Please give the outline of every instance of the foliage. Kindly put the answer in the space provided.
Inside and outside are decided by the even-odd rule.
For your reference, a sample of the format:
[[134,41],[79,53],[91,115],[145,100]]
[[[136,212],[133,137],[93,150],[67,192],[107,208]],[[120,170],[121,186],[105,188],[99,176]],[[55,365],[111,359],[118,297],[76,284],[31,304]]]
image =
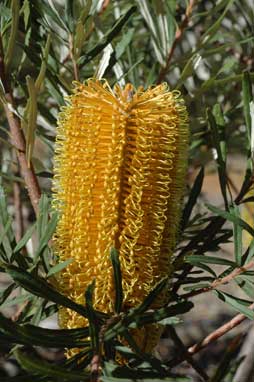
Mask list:
[[[242,315],[238,319],[253,318],[253,294],[254,240],[245,248],[242,238],[246,231],[254,237],[254,228],[242,219],[241,210],[245,203],[254,201],[247,193],[253,184],[253,130],[254,124],[252,84],[254,78],[253,35],[254,11],[249,0],[188,1],[138,0],[123,1],[71,0],[2,0],[0,6],[1,45],[0,50],[0,97],[1,101],[0,128],[1,161],[0,206],[0,270],[4,280],[8,280],[7,287],[1,287],[0,342],[1,356],[19,365],[15,376],[10,376],[5,368],[0,370],[1,381],[79,381],[98,380],[98,372],[101,365],[101,380],[105,382],[124,381],[188,381],[187,377],[175,374],[172,369],[185,360],[196,369],[204,380],[225,382],[232,378],[239,363],[236,357],[240,342],[234,341],[211,379],[196,364],[191,356],[205,345],[201,343],[187,350],[173,327],[181,320],[185,320],[197,299],[191,300],[196,295],[211,292]],[[71,93],[73,80],[84,80],[94,76],[107,78],[110,84],[131,82],[137,87],[167,81],[171,87],[181,91],[186,101],[190,116],[191,142],[189,156],[189,174],[196,174],[194,182],[189,178],[174,264],[175,274],[171,283],[168,304],[157,310],[150,309],[152,301],[167,284],[163,279],[141,305],[127,312],[122,311],[121,267],[116,251],[112,249],[111,257],[116,289],[115,315],[111,317],[94,310],[92,302],[93,286],[84,291],[84,305],[77,304],[60,294],[55,287],[55,275],[73,260],[56,265],[51,240],[57,221],[57,215],[50,210],[53,159],[56,119],[65,95]],[[130,329],[157,322],[171,329],[173,340],[182,353],[167,362],[160,361],[151,354],[143,354],[135,343]],[[41,328],[39,323],[57,312],[59,306],[67,307],[88,318],[90,327],[67,330]],[[217,172],[224,205],[216,206],[206,203],[201,191],[205,173],[211,167]],[[38,347],[55,348],[80,347],[82,352],[70,359],[50,363],[38,352]],[[231,153],[239,153],[244,156],[246,167],[245,176],[241,185],[233,185],[227,170]],[[228,294],[220,286],[230,282],[240,287],[244,297]],[[232,258],[225,257],[220,245],[233,241],[234,253]],[[4,314],[7,307],[18,308],[12,319]],[[89,366],[97,355],[100,365],[91,370]],[[229,327],[219,334],[214,333],[213,341],[227,332]],[[119,355],[126,360],[123,366],[118,361]]]

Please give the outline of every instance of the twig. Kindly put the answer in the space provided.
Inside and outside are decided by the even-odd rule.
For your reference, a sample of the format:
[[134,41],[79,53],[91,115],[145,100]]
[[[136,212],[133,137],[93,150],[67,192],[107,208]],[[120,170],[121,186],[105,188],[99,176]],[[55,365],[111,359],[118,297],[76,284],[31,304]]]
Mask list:
[[93,382],[97,382],[99,381],[100,367],[100,355],[95,353],[92,359],[90,367],[91,371],[91,377],[90,381]]
[[11,137],[13,145],[17,148],[16,153],[18,160],[20,166],[21,172],[27,188],[30,200],[36,214],[38,210],[38,205],[41,193],[37,178],[31,163],[29,168],[26,158],[26,144],[24,134],[21,128],[20,121],[14,113],[15,107],[15,101],[10,87],[7,79],[5,70],[4,61],[4,57],[1,36],[0,38],[0,76],[5,92],[5,98],[6,102],[3,103],[3,105],[6,115],[10,129]]
[[164,79],[169,69],[172,57],[179,41],[181,40],[184,31],[188,25],[191,14],[192,14],[193,8],[196,2],[196,0],[190,0],[189,5],[187,6],[184,18],[182,22],[176,31],[174,40],[168,55],[165,67],[162,68],[159,74],[157,84],[161,83]]
[[109,5],[110,4],[110,0],[104,0],[99,13],[101,15],[106,9]]
[[231,281],[236,277],[245,272],[251,268],[254,267],[254,260],[253,260],[248,263],[242,267],[237,268],[229,274],[221,279],[217,279],[211,283],[211,285],[190,292],[185,294],[181,295],[181,298],[187,299],[188,298],[193,297],[200,294],[209,292],[217,288],[222,285],[224,285],[230,282]]
[[[214,342],[218,339],[237,326],[243,322],[246,318],[246,316],[242,314],[237,314],[235,317],[211,333],[198,343],[197,343],[187,349],[190,354],[194,354],[198,352],[202,349],[209,345],[210,343]],[[254,303],[252,303],[249,307],[249,309],[253,309],[254,307]]]

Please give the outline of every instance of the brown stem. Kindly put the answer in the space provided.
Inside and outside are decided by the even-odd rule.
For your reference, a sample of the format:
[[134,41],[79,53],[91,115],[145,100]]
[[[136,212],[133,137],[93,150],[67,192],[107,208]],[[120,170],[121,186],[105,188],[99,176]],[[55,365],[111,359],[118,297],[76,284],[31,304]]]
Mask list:
[[254,267],[254,259],[247,264],[242,267],[237,268],[229,274],[226,276],[220,279],[218,279],[214,281],[207,287],[201,288],[197,290],[192,291],[188,293],[181,295],[182,298],[186,299],[204,293],[206,293],[228,283],[241,274]]
[[167,58],[166,64],[161,70],[158,77],[157,84],[161,83],[164,79],[169,69],[172,57],[177,46],[177,45],[182,38],[184,31],[188,25],[196,0],[190,0],[189,4],[186,9],[185,15],[183,20],[179,27],[177,29],[175,34],[175,38],[172,45]]
[[91,376],[90,381],[93,382],[97,382],[99,381],[100,369],[100,355],[98,354],[94,354],[94,355],[91,362],[90,366],[91,370]]
[[2,41],[0,37],[0,77],[5,90],[5,98],[6,102],[3,103],[3,105],[10,129],[12,143],[16,148],[16,153],[18,160],[20,166],[21,174],[25,182],[28,192],[30,200],[36,214],[38,210],[38,205],[41,193],[37,178],[31,163],[29,168],[26,158],[26,144],[24,134],[21,128],[20,121],[13,112],[16,110],[14,98],[6,76],[5,68],[4,63],[4,56],[3,52]]
[[[211,333],[198,343],[197,343],[187,349],[190,354],[194,354],[196,353],[218,339],[237,326],[243,322],[246,318],[246,316],[242,314],[237,314],[235,317]],[[249,309],[253,309],[254,307],[254,303],[252,303],[249,307]]]
[[101,15],[106,9],[109,5],[110,4],[110,0],[104,0],[104,1],[101,7],[99,14]]

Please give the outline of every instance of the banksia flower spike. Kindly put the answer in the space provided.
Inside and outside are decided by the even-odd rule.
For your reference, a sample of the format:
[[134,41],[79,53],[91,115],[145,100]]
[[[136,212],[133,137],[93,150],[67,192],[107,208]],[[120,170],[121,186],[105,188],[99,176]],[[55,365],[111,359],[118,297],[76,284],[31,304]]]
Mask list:
[[[59,281],[59,290],[80,304],[84,304],[84,290],[96,278],[94,301],[95,308],[106,313],[113,312],[115,292],[109,253],[112,247],[117,248],[121,265],[124,297],[124,308],[130,308],[139,304],[162,278],[172,273],[172,261],[182,200],[187,159],[188,129],[186,109],[178,91],[169,91],[166,83],[144,90],[140,88],[136,93],[130,83],[123,89],[117,86],[112,90],[107,82],[91,79],[84,84],[76,83],[73,95],[68,98],[69,103],[60,114],[57,133],[53,192],[54,196],[53,205],[60,213],[55,242],[56,252],[61,262],[72,257],[73,262],[62,272]],[[62,308],[59,314],[60,327],[75,328],[87,325],[86,319],[71,310]],[[144,351],[150,351],[158,339],[157,328],[153,327],[148,336],[146,329],[135,332],[136,340]],[[156,300],[156,307],[165,303],[165,294]]]

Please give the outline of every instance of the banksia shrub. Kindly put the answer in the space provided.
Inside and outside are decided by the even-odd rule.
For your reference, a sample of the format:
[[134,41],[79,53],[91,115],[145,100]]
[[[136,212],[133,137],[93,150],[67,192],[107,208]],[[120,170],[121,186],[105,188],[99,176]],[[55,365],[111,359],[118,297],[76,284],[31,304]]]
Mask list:
[[[91,79],[84,84],[76,83],[73,95],[68,98],[68,106],[64,107],[59,118],[56,145],[54,185],[54,208],[60,212],[55,241],[55,249],[60,261],[74,259],[59,276],[59,290],[80,304],[84,304],[84,290],[96,278],[94,301],[95,308],[106,313],[113,313],[115,294],[113,277],[109,254],[112,247],[118,249],[121,266],[124,298],[122,310],[126,310],[141,303],[148,294],[163,277],[172,274],[172,261],[182,200],[185,178],[188,139],[187,114],[183,101],[178,91],[169,91],[166,84],[161,85],[144,90],[140,88],[135,92],[132,86],[128,85],[123,89],[117,86],[112,90],[106,81],[100,81]],[[64,328],[75,328],[87,325],[87,321],[77,313],[62,307],[59,314],[59,325]],[[159,330],[155,327],[134,332],[137,342],[144,351],[150,351],[158,339]],[[156,301],[153,307],[158,307],[165,303],[165,292]]]

